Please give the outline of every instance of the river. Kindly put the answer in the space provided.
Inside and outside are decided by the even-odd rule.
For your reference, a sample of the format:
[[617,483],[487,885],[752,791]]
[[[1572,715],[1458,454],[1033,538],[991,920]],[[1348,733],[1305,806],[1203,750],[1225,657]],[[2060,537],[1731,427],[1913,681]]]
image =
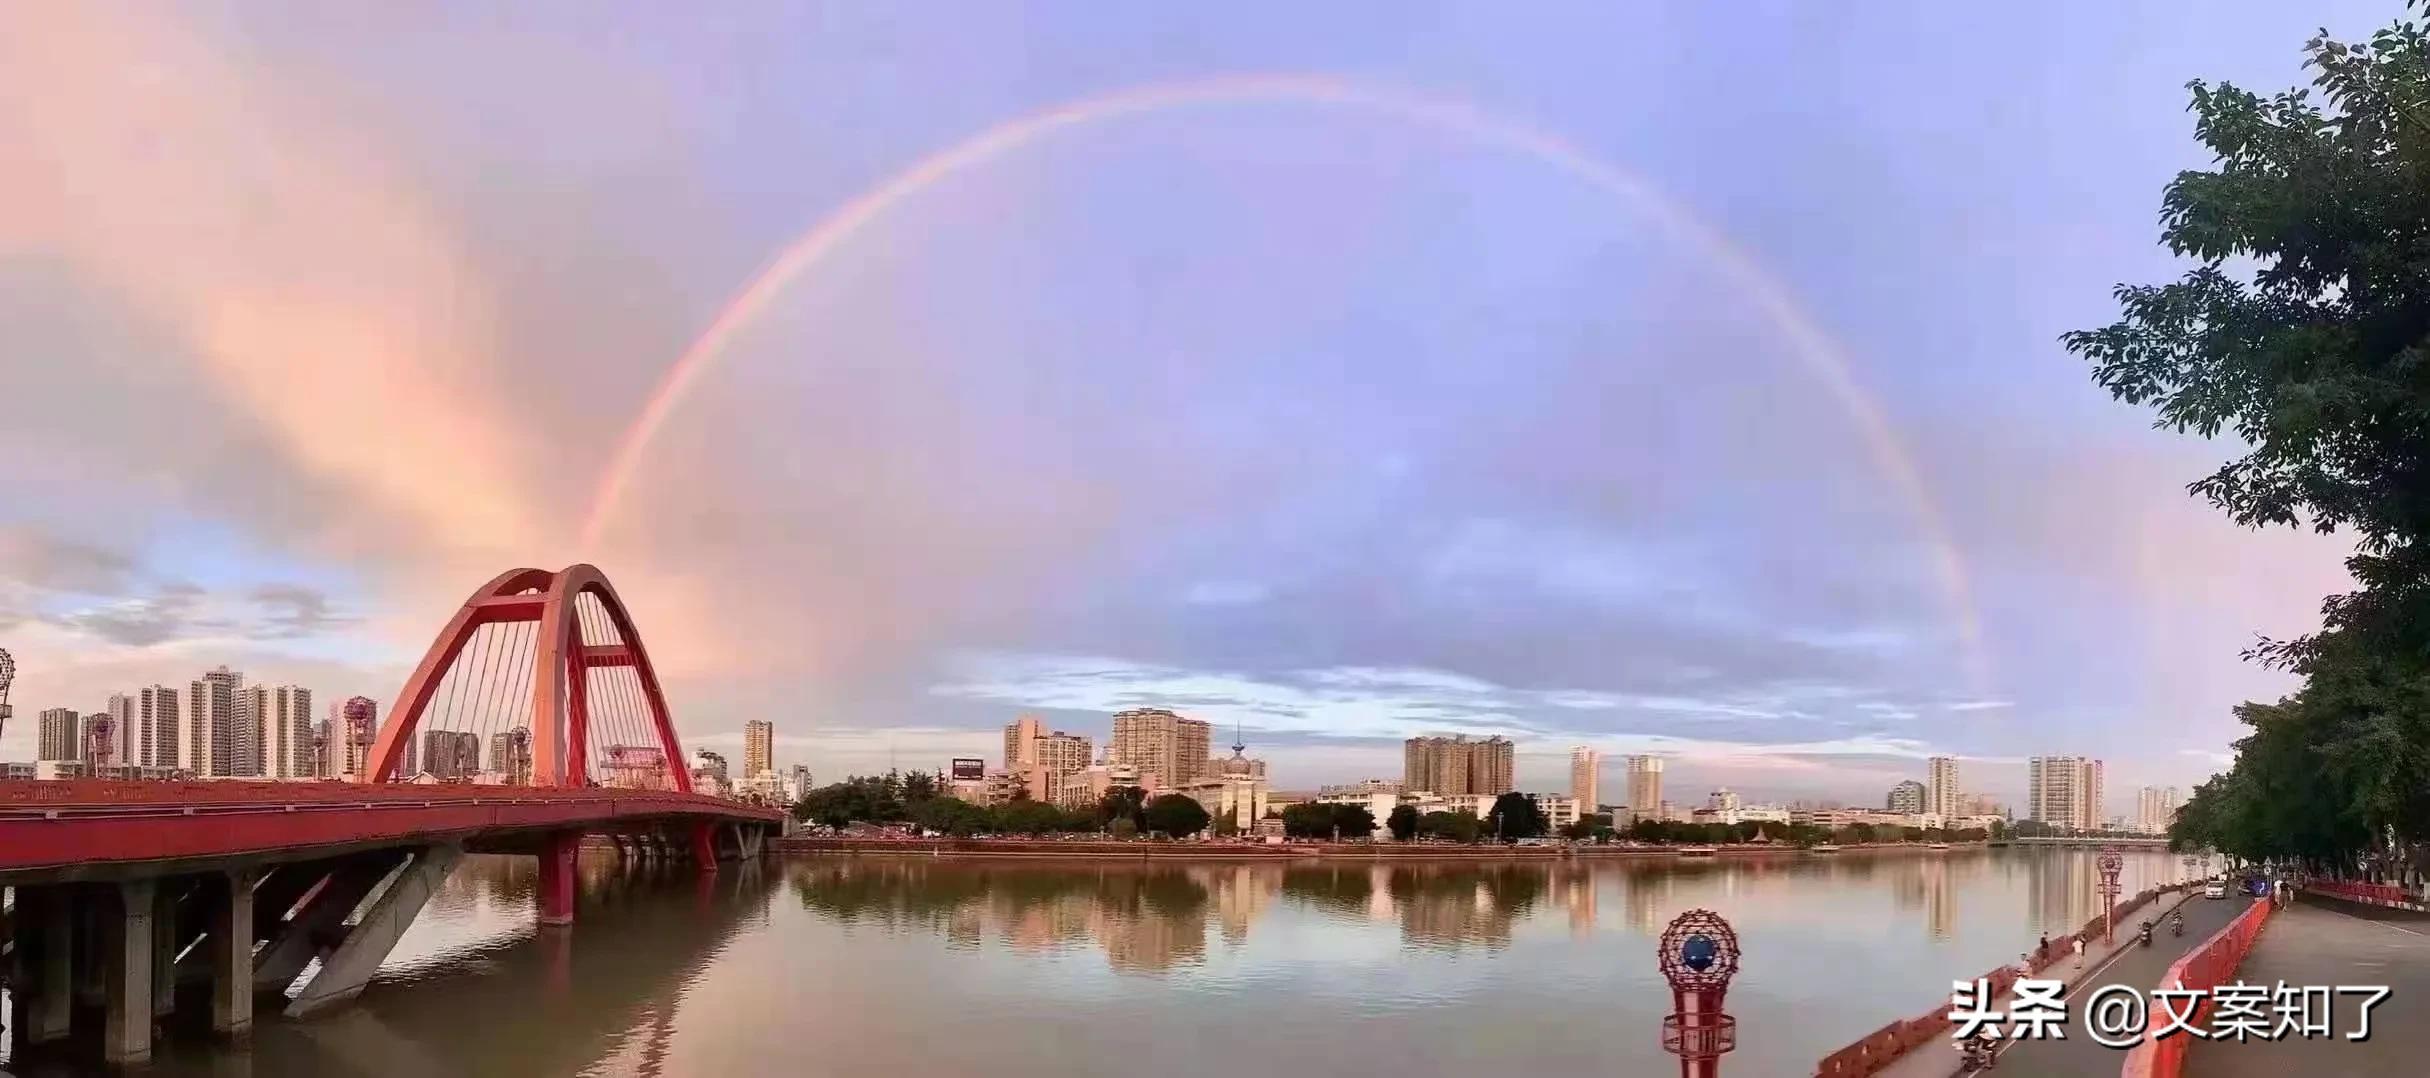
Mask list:
[[[146,1074],[181,1075],[989,1075],[995,1078],[1135,1078],[1139,1075],[1636,1075],[1674,1072],[1657,1039],[1670,1000],[1655,965],[1654,938],[1674,914],[1699,906],[1718,910],[1739,929],[1745,958],[1727,1001],[1741,1032],[1724,1074],[1794,1075],[1861,1034],[1947,998],[1950,981],[2014,959],[2042,932],[2063,933],[2097,911],[2092,850],[2011,849],[1678,861],[1665,858],[1505,865],[1044,865],[881,857],[785,859],[705,877],[620,871],[612,859],[584,859],[584,899],[570,933],[532,927],[533,864],[527,860],[473,857],[449,880],[357,1006],[305,1023],[269,1017],[240,1045],[173,1031]],[[2182,860],[2151,849],[2125,854],[2124,891],[2182,878]],[[81,1071],[25,1057],[9,1066],[24,1078]]]

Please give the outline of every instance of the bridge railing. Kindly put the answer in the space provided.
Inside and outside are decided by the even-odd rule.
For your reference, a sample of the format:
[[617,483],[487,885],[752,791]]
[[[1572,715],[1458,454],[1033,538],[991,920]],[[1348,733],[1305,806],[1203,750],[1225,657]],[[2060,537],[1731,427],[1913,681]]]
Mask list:
[[[2196,990],[2195,1013],[2184,1022],[2188,1028],[2201,1028],[2211,1008],[2210,990],[2230,980],[2266,924],[2274,903],[2269,898],[2257,898],[2233,921],[2172,964],[2164,974],[2159,988]],[[2169,1036],[2141,1041],[2129,1053],[2122,1066],[2121,1078],[2179,1078],[2184,1069],[2184,1057],[2193,1038],[2181,1032]]]

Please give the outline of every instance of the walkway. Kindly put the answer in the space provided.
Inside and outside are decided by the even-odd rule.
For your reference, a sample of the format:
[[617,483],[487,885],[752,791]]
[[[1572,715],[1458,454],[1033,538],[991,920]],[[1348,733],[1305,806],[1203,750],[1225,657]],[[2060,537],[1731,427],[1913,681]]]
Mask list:
[[2352,1078],[2422,1072],[2424,1054],[2430,1054],[2430,1031],[2418,1021],[2424,997],[2430,997],[2430,916],[2309,898],[2276,912],[2237,974],[2247,984],[2388,986],[2392,993],[2371,1010],[2371,1039],[2354,1043],[2343,1038],[2357,1027],[2357,1010],[2364,996],[2336,995],[2333,1040],[2197,1041],[2188,1056],[2188,1072],[2208,1078],[2274,1078],[2297,1073],[2309,1078]]
[[[2060,1042],[2031,1041],[2014,1044],[2001,1054],[1994,1074],[2004,1078],[2020,1075],[2046,1075],[2078,1078],[2088,1075],[2113,1076],[2123,1061],[2123,1052],[2099,1046],[2085,1035],[2074,1001],[2102,984],[2126,983],[2144,987],[2156,985],[2165,969],[2187,950],[2221,928],[2247,905],[2242,899],[2204,900],[2197,892],[2180,907],[2186,915],[2186,933],[2181,939],[2166,934],[2167,899],[2153,916],[2160,928],[2150,949],[2140,948],[2134,934],[2142,914],[2130,915],[2117,929],[2118,946],[2105,949],[2097,944],[2086,954],[2085,968],[2092,971],[2089,980],[2070,963],[2063,963],[2047,972],[2069,984],[2064,997],[2070,1001],[2068,1039]],[[1890,1078],[1947,1078],[1961,1073],[1955,1046],[1944,1038],[1907,1054],[1881,1073]]]

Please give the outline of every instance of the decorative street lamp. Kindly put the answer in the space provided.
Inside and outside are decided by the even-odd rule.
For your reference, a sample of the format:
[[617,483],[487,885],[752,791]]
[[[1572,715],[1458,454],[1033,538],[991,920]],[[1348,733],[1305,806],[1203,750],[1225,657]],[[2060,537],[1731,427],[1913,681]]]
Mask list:
[[2123,863],[2121,855],[2114,846],[2103,846],[2096,862],[2101,877],[2099,888],[2104,901],[2104,944],[2113,943],[2115,901],[2119,891],[2119,878]]
[[15,665],[13,659],[5,649],[0,649],[0,732],[4,732],[7,719],[11,717],[11,710],[8,700],[8,691],[15,673]]
[[1727,988],[1739,965],[1740,951],[1734,930],[1720,915],[1705,909],[1692,909],[1675,918],[1661,935],[1657,953],[1661,969],[1673,990],[1675,1012],[1663,1018],[1662,1048],[1680,1057],[1682,1078],[1716,1078],[1719,1057],[1735,1048],[1736,1020],[1721,1010]]

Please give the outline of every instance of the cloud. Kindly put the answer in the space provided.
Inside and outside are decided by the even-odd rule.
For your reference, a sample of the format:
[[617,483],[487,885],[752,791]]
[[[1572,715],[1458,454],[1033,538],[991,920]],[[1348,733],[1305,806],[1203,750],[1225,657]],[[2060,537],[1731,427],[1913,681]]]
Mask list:
[[134,578],[134,558],[120,551],[63,537],[28,524],[0,525],[0,580],[40,590],[92,594],[112,594],[121,591]]
[[302,638],[316,636],[360,619],[333,613],[331,599],[319,590],[295,584],[265,584],[253,588],[247,597],[259,608],[262,616],[254,635],[272,638]]
[[2014,705],[2012,701],[2004,700],[1969,700],[1956,702],[1945,705],[1945,710],[1956,712],[1966,712],[2012,708]]
[[226,621],[203,616],[206,592],[190,584],[172,583],[161,586],[157,593],[147,598],[114,600],[99,605],[50,616],[47,620],[62,627],[89,634],[114,644],[139,647],[158,644],[190,635],[213,635],[230,627]]

